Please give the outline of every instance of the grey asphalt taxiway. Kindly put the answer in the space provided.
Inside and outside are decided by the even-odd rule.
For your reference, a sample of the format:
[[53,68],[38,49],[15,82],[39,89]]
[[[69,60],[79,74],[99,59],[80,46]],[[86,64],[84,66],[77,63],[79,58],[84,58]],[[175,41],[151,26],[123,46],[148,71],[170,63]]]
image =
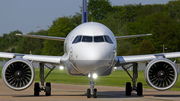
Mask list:
[[51,96],[45,96],[45,93],[43,92],[40,93],[40,96],[33,96],[34,92],[34,84],[27,89],[22,91],[15,91],[8,88],[0,78],[0,101],[61,101],[81,101],[88,100],[107,101],[105,100],[112,101],[131,101],[129,100],[138,101],[152,101],[150,100],[157,101],[162,101],[166,100],[167,101],[171,101],[176,100],[176,101],[180,100],[180,91],[169,91],[171,90],[165,91],[159,91],[152,89],[143,89],[143,93],[144,95],[140,97],[136,95],[136,92],[132,92],[132,96],[125,96],[125,88],[123,87],[118,87],[100,86],[94,86],[96,87],[98,91],[97,94],[97,98],[87,98],[86,95],[86,90],[91,86],[89,85],[78,85],[64,84],[60,84],[52,83],[52,89]]

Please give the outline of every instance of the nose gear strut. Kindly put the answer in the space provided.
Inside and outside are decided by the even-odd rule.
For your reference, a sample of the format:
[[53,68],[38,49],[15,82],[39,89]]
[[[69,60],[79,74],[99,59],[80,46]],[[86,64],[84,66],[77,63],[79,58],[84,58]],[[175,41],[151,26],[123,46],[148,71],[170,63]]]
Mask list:
[[95,98],[97,98],[97,90],[98,89],[94,88],[95,83],[94,82],[94,78],[92,77],[92,73],[88,74],[90,75],[89,79],[90,79],[89,85],[90,83],[91,87],[87,89],[87,98],[90,98],[92,96]]

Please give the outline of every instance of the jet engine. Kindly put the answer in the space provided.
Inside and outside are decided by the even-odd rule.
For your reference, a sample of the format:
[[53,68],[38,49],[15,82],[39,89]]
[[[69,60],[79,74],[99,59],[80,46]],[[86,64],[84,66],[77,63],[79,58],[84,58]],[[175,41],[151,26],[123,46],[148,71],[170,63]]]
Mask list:
[[157,58],[159,59],[155,59],[150,62],[147,66],[145,70],[145,78],[148,85],[158,90],[165,90],[169,89],[176,83],[178,76],[178,72],[176,67],[173,62],[167,59],[163,58]]
[[31,85],[34,80],[34,78],[35,74],[34,69],[31,63],[27,60],[20,58],[16,58],[9,60],[4,66],[2,72],[2,78],[6,85],[10,88],[14,90],[23,90],[27,88]]

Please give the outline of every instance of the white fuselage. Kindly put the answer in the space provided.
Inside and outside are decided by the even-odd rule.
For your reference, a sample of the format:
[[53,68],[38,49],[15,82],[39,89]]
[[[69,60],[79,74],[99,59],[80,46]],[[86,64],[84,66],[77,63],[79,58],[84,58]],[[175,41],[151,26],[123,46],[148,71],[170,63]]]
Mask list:
[[116,57],[116,49],[117,45],[115,37],[111,30],[105,26],[99,23],[93,22],[88,22],[80,25],[70,32],[65,41],[64,45],[65,53],[70,55],[67,63],[65,64],[67,73],[71,75],[87,75],[88,73],[95,72],[99,74],[97,75],[108,75],[111,73],[113,66],[115,62],[114,61]]

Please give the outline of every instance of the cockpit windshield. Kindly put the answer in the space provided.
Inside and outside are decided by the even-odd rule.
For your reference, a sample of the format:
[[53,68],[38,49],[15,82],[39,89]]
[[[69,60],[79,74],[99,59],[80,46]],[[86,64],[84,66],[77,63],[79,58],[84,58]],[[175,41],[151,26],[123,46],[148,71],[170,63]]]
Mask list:
[[112,40],[111,39],[108,35],[105,35],[104,37],[105,41],[111,44],[113,44]]
[[94,42],[104,42],[104,37],[102,36],[94,36]]
[[108,35],[100,36],[84,36],[78,35],[80,36],[76,36],[76,37],[72,43],[75,44],[75,43],[84,42],[90,42],[88,43],[93,42],[97,43],[98,41],[98,43],[101,42],[106,42],[112,44],[113,44],[113,42],[109,36]]
[[92,42],[92,36],[83,36],[82,42]]
[[81,42],[81,40],[82,36],[80,35],[81,36],[77,36],[72,43],[74,44],[75,43]]

